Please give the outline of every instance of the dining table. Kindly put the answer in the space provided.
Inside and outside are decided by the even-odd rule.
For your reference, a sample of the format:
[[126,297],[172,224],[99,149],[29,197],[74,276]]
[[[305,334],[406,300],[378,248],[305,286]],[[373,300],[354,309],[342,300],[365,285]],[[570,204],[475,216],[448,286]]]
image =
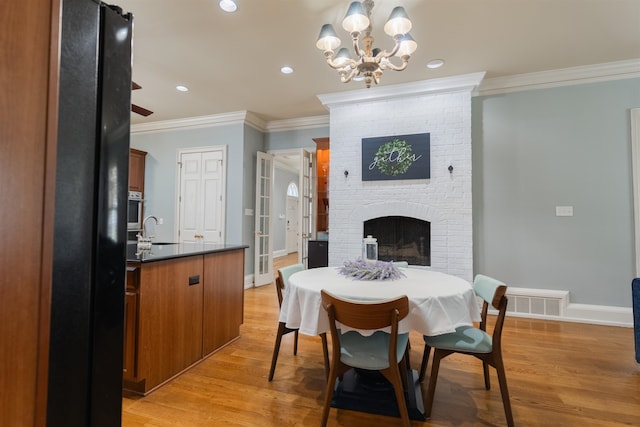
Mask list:
[[[279,321],[284,322],[288,328],[298,329],[300,333],[313,336],[329,332],[329,318],[322,306],[321,289],[345,299],[364,301],[386,300],[406,295],[409,301],[409,314],[399,322],[398,333],[418,332],[423,335],[432,336],[454,332],[459,326],[470,326],[480,321],[480,308],[471,284],[465,279],[420,266],[397,267],[399,278],[363,280],[341,273],[341,267],[330,266],[303,270],[290,276],[283,297]],[[355,373],[344,378],[336,387],[332,406],[395,416],[397,409],[392,389],[383,391],[384,385],[358,384],[364,376]],[[409,384],[407,403],[411,419],[424,420],[420,386],[417,380],[417,372],[409,366],[407,372]],[[363,336],[376,332],[358,330]],[[376,387],[380,393],[370,393]],[[348,330],[343,327],[343,333]]]

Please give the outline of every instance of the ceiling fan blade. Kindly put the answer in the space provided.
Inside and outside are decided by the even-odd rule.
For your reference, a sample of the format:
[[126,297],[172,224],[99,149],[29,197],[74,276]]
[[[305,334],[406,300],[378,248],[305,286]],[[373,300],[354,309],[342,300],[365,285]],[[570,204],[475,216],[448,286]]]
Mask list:
[[146,117],[152,114],[154,112],[134,104],[131,104],[131,111]]
[[[131,104],[131,111],[143,116],[146,117],[154,113],[153,112],[153,111],[146,109],[135,104]],[[143,88],[138,84],[132,80],[131,84],[132,90],[135,90]]]

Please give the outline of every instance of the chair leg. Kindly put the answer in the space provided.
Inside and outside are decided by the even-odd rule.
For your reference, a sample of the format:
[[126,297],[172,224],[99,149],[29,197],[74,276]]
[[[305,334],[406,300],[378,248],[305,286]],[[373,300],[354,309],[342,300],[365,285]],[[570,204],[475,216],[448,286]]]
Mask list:
[[411,368],[410,357],[411,344],[410,340],[408,340],[404,355],[406,362],[406,364],[409,369]]
[[294,335],[295,333],[294,342],[294,347],[293,354],[296,355],[297,355],[298,343],[298,339],[299,331],[297,330],[295,330]]
[[[410,427],[410,422],[406,402],[405,394],[403,386],[402,375],[403,375],[398,366],[388,368],[380,371],[389,381],[393,386],[402,422],[405,427]],[[406,371],[406,363],[405,365],[405,373]]]
[[435,348],[434,355],[432,361],[432,366],[430,378],[427,393],[427,397],[425,403],[425,416],[427,419],[431,417],[432,408],[433,404],[435,391],[439,369],[440,362],[442,355],[441,351]]
[[430,345],[425,344],[422,361],[420,369],[420,373],[418,381],[423,382],[429,357],[431,349]]
[[497,373],[505,414],[508,426],[513,427],[514,423],[510,402],[504,366],[501,356],[497,356],[495,362],[495,366]]
[[345,372],[351,369],[351,367],[343,364],[339,359],[332,364],[328,378],[328,382],[326,388],[324,402],[321,426],[326,426],[329,414],[331,402],[334,392],[336,384],[336,380],[342,377]]
[[329,377],[325,393],[325,397],[324,401],[322,417],[321,426],[326,426],[327,424],[329,414],[330,406],[333,395],[334,390],[337,376],[335,374],[332,369]]
[[402,382],[403,391],[404,390],[408,390],[410,380],[409,378],[409,374],[408,370],[411,366],[407,364],[407,360],[406,357],[402,357],[404,358],[399,362],[399,368],[400,378]]
[[483,368],[484,376],[485,388],[486,390],[490,390],[490,384],[489,367],[488,363],[484,360],[483,361]]
[[283,337],[285,329],[285,325],[283,322],[279,322],[277,334],[273,352],[271,366],[268,379],[270,381],[272,381],[274,374],[278,356],[281,343],[282,335]]
[[325,372],[325,376],[328,380],[329,377],[330,367],[328,351],[328,346],[327,337],[326,333],[321,333],[323,334],[320,334],[322,342],[324,361]]

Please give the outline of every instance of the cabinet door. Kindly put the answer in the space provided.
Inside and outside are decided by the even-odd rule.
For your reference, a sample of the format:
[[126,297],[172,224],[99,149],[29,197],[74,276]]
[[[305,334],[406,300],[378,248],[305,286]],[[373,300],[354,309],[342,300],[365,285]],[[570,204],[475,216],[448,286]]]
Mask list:
[[143,192],[144,190],[144,178],[145,170],[146,152],[139,150],[134,149],[130,149],[129,168],[129,190]]
[[202,358],[203,263],[201,255],[142,264],[141,268],[139,301],[140,351],[138,375],[146,380],[145,391],[150,390],[193,364]]
[[207,355],[238,337],[240,333],[240,326],[243,321],[244,271],[244,249],[204,255],[204,272],[206,281],[204,287],[203,340],[203,355]]
[[135,381],[137,374],[137,359],[138,313],[138,302],[139,280],[140,268],[136,265],[128,264],[126,268],[125,314],[125,324],[123,350],[123,379],[131,381]]
[[124,341],[123,364],[123,378],[129,380],[134,380],[136,377],[136,347],[137,311],[137,302],[138,296],[136,292],[127,291],[125,294],[125,322]]

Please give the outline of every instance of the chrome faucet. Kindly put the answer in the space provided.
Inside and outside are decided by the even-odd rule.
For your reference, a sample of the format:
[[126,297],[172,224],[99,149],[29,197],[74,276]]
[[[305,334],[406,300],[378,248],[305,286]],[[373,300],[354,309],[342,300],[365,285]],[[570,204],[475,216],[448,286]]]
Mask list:
[[145,218],[144,219],[142,223],[142,228],[140,236],[143,239],[150,239],[156,236],[146,236],[146,229],[145,227],[147,220],[152,219],[154,220],[156,225],[158,224],[158,218],[152,215],[150,215]]
[[150,250],[152,245],[151,240],[154,236],[146,236],[145,227],[147,220],[153,219],[157,225],[158,220],[154,215],[150,215],[143,219],[142,228],[137,235],[138,240],[137,245],[138,250]]

